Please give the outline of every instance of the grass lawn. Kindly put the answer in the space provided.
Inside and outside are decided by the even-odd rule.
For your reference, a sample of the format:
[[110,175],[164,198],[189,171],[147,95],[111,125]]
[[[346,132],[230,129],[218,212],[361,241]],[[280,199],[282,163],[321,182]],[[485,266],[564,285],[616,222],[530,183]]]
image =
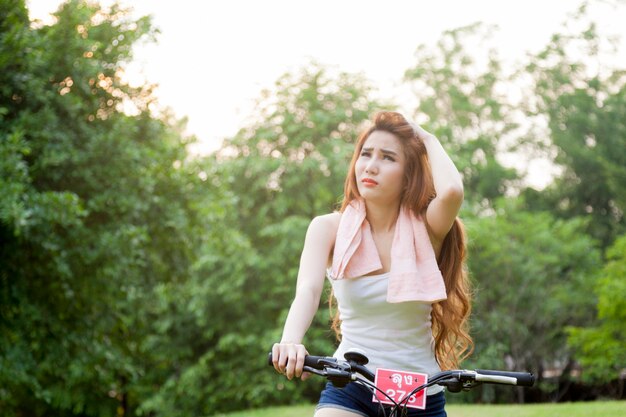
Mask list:
[[595,402],[559,403],[555,404],[548,403],[540,404],[516,405],[450,405],[446,408],[450,417],[494,417],[498,416],[509,417],[618,417],[626,417],[626,401],[599,401]]
[[[588,402],[549,404],[512,405],[448,405],[446,409],[449,417],[626,417],[626,401],[598,401],[596,402]],[[220,417],[313,417],[314,406],[310,405],[303,406],[279,407],[216,415]]]

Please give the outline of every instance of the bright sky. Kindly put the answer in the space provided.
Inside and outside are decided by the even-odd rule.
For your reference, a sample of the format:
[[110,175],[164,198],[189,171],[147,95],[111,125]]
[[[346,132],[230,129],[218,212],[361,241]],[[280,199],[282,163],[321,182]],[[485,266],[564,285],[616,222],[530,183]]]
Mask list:
[[[399,85],[404,71],[415,64],[414,52],[419,44],[434,45],[443,31],[480,21],[499,26],[496,42],[502,57],[512,63],[523,60],[526,53],[539,50],[560,27],[566,16],[578,7],[579,2],[574,0],[528,0],[524,1],[472,0],[403,1],[399,0],[242,0],[218,1],[182,0],[170,1],[144,0],[120,0],[121,4],[132,6],[139,16],[151,14],[154,23],[161,31],[158,43],[139,47],[136,51],[136,62],[129,68],[130,80],[146,79],[159,85],[157,92],[160,103],[171,107],[178,116],[188,116],[188,131],[196,135],[202,143],[197,152],[207,152],[218,148],[223,138],[233,136],[253,111],[253,103],[263,88],[271,88],[275,80],[286,72],[301,68],[313,59],[338,70],[364,73],[379,90],[379,97],[395,99],[402,107],[403,93]],[[593,6],[592,12],[601,29],[608,33],[620,35],[622,42],[626,42],[626,6],[615,7],[605,1]],[[46,21],[48,13],[57,9],[61,0],[27,0],[31,16]],[[626,69],[626,57],[621,57],[622,67]]]

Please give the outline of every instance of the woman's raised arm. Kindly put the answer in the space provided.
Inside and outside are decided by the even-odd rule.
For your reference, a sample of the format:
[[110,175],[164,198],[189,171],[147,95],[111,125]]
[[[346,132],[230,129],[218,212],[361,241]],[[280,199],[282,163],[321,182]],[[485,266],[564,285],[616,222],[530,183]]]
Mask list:
[[431,202],[427,209],[426,216],[426,220],[436,242],[438,247],[442,242],[452,226],[463,202],[464,194],[462,179],[460,174],[453,162],[446,152],[437,138],[416,124],[412,124],[418,139],[423,141],[425,145],[431,167],[436,196]]

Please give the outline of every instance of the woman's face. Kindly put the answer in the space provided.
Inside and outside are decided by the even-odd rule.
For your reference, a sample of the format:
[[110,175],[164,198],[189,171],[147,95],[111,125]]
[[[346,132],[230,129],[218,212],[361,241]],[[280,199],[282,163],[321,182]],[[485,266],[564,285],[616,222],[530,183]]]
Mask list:
[[395,203],[400,200],[403,188],[403,182],[406,162],[403,148],[399,139],[394,135],[388,132],[375,130],[369,135],[364,144],[355,165],[355,174],[359,193],[366,200],[383,203]]

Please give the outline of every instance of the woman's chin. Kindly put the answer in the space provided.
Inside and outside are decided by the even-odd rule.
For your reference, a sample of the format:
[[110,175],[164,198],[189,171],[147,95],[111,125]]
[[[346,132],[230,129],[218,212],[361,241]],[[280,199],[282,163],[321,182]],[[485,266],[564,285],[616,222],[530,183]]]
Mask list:
[[370,189],[366,190],[359,190],[360,195],[363,200],[369,203],[380,205],[392,206],[398,204],[402,196],[391,196],[387,194],[381,193],[380,190]]
[[393,199],[391,199],[378,193],[368,192],[370,193],[362,193],[361,196],[366,202],[378,204],[391,204],[393,203]]

